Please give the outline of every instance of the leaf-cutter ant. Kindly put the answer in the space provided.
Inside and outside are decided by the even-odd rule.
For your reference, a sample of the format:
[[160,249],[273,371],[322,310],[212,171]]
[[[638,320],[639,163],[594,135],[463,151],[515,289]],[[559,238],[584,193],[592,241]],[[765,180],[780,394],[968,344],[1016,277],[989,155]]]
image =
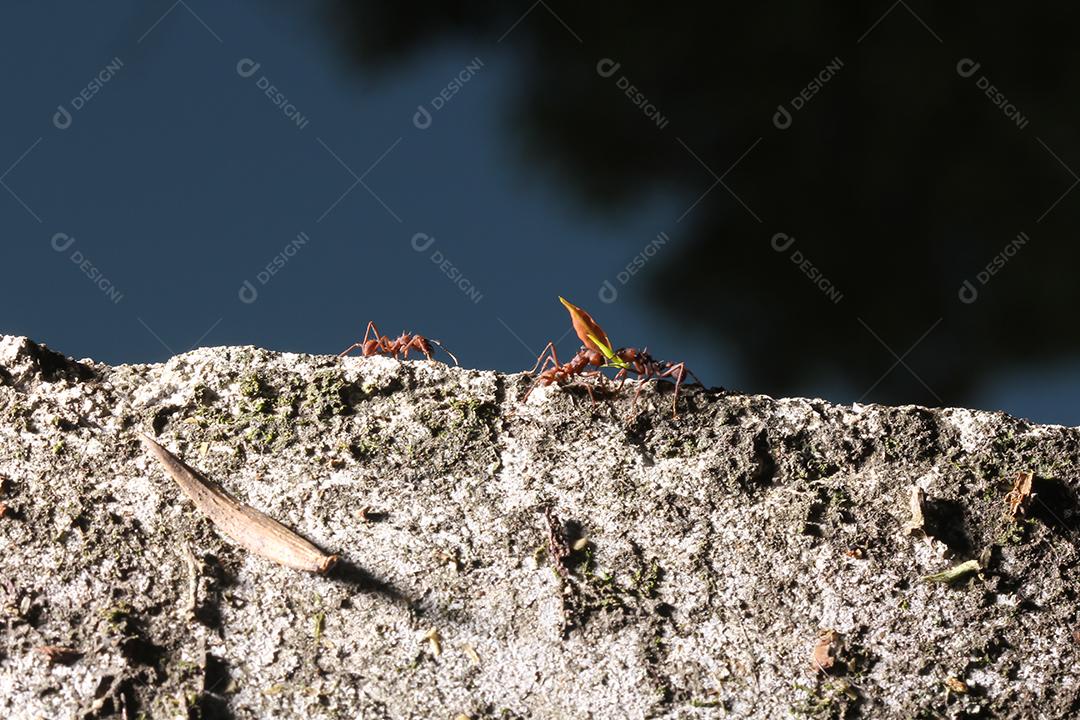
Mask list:
[[[559,297],[560,301],[569,311],[575,332],[584,345],[572,359],[563,365],[559,363],[553,343],[549,342],[531,372],[541,371],[523,399],[539,384],[546,385],[556,383],[561,386],[569,384],[575,376],[594,377],[600,381],[605,377],[600,369],[608,368],[618,370],[614,378],[621,383],[633,372],[639,379],[633,402],[635,405],[645,382],[652,380],[669,379],[674,380],[673,415],[677,417],[677,401],[679,392],[688,375],[701,385],[700,381],[682,362],[658,361],[649,354],[647,350],[625,347],[613,351],[607,335],[586,311]],[[586,383],[581,383],[589,392],[592,398],[592,387]],[[597,369],[588,372],[589,366]]]
[[363,357],[369,357],[373,355],[380,354],[396,358],[400,355],[407,360],[410,349],[423,353],[428,360],[432,360],[433,344],[448,354],[457,366],[458,359],[439,342],[420,335],[404,332],[397,338],[393,339],[379,332],[373,321],[369,321],[363,340],[353,344],[340,353],[339,357],[344,356],[355,349],[360,349]]

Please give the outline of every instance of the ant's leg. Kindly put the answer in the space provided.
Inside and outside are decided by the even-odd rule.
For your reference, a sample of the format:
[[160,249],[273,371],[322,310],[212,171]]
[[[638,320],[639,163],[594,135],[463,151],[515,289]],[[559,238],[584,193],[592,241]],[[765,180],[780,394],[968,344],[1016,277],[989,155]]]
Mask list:
[[550,353],[550,357],[548,359],[554,358],[554,363],[557,367],[560,364],[558,360],[554,345],[554,343],[549,341],[537,359],[536,364],[533,369],[529,371],[530,374],[535,373],[540,366],[546,355]]
[[650,378],[647,376],[643,376],[638,380],[637,387],[633,399],[631,409],[633,410],[638,400],[643,387],[647,382]]
[[[543,375],[545,371],[549,371],[549,367],[553,370],[560,368],[557,358],[552,351],[544,360],[543,364],[539,366],[538,376]],[[551,385],[551,382],[546,383]],[[534,372],[536,369],[534,366]]]
[[[593,371],[591,372],[585,372],[580,374],[582,379],[580,383],[575,383],[575,386],[579,386],[585,388],[590,398],[592,407],[596,405],[596,399],[593,390],[593,384],[587,381],[588,378],[595,378],[599,375],[599,378],[604,378],[603,374],[598,371]],[[597,380],[597,384],[599,384],[599,380]]]
[[404,351],[405,358],[407,359],[410,349],[418,350],[422,352],[427,360],[432,360],[431,350],[424,344],[424,339],[422,336],[414,335],[409,342],[405,344]]
[[657,376],[658,378],[667,377],[674,377],[675,381],[675,391],[673,399],[673,417],[677,417],[677,401],[678,395],[681,385],[685,378],[688,372],[685,367],[685,363],[681,362],[671,366]]
[[379,354],[395,357],[397,356],[396,348],[386,336],[382,335],[373,321],[369,321],[364,337],[365,349],[365,356],[369,356]]
[[366,343],[370,339],[376,340],[381,347],[381,340],[382,336],[379,332],[373,320],[368,322],[364,337],[362,342]]
[[[338,354],[338,358],[346,355],[353,350],[359,348],[364,348],[369,339],[369,336],[375,326],[374,325],[373,321],[369,321],[365,334],[362,340],[351,345],[345,350]],[[375,328],[376,338],[378,337],[377,330]]]

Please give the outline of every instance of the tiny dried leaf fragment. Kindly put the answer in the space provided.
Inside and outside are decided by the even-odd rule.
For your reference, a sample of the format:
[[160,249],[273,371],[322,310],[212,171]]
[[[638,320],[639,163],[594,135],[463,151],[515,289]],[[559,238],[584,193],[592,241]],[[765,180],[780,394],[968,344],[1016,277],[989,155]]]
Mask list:
[[1013,520],[1017,520],[1026,514],[1031,500],[1034,496],[1032,491],[1034,475],[1029,471],[1022,471],[1017,474],[1012,488],[1006,497],[1008,503],[1009,517]]
[[924,513],[925,493],[921,487],[913,485],[909,503],[911,517],[904,527],[906,533],[913,535],[926,535]]
[[962,694],[966,694],[970,692],[970,689],[967,683],[955,677],[950,677],[945,680],[946,688],[955,693]]
[[147,435],[140,433],[140,439],[200,511],[206,515],[221,532],[248,550],[267,559],[294,569],[324,574],[336,564],[338,556],[327,554],[282,524],[259,511],[242,503],[211,482],[205,479]]
[[41,646],[34,648],[36,652],[42,655],[48,660],[50,664],[58,664],[69,665],[73,663],[81,657],[82,653],[72,648],[51,645],[49,646]]
[[433,628],[423,635],[422,639],[427,642],[429,651],[433,657],[438,658],[442,652],[442,637],[438,630],[438,629]]
[[475,666],[480,666],[481,663],[481,659],[475,647],[467,643],[462,646],[465,654]]
[[842,637],[834,630],[827,630],[820,633],[814,648],[812,656],[812,670],[828,673],[834,666],[842,649]]
[[951,584],[980,571],[981,567],[977,560],[970,560],[941,572],[925,576],[922,579],[929,582],[936,582],[946,584]]

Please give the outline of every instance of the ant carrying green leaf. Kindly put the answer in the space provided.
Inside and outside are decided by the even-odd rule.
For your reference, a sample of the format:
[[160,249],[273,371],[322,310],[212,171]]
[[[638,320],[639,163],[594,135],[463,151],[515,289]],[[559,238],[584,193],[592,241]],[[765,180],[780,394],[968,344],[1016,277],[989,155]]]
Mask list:
[[[559,300],[570,313],[572,324],[583,346],[571,360],[564,364],[559,362],[553,343],[548,342],[531,372],[541,371],[526,395],[524,401],[537,385],[549,385],[554,383],[563,386],[570,384],[572,379],[577,376],[594,378],[598,381],[605,377],[600,370],[608,368],[618,370],[614,378],[621,386],[630,373],[634,373],[639,379],[633,402],[635,405],[645,382],[651,379],[669,379],[675,382],[675,393],[673,399],[673,415],[677,417],[677,401],[680,388],[688,376],[701,385],[700,381],[682,362],[658,361],[649,354],[647,350],[625,347],[614,351],[608,336],[588,312],[559,296]],[[586,383],[579,383],[586,388],[592,398],[592,386]],[[589,366],[597,369],[588,370]]]

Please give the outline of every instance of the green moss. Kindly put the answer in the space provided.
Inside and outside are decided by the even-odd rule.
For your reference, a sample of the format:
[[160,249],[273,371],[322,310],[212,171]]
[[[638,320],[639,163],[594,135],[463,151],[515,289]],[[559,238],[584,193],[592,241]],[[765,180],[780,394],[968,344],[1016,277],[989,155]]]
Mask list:
[[253,372],[246,376],[240,383],[239,390],[241,395],[248,398],[254,398],[263,396],[266,390],[265,384],[258,373]]
[[656,560],[652,560],[648,568],[640,568],[632,573],[632,586],[639,595],[646,598],[651,598],[655,597],[661,573],[660,568]]
[[793,704],[790,709],[793,715],[814,718],[834,718],[838,720],[852,715],[859,698],[857,692],[848,681],[838,678],[830,678],[817,689],[812,688],[796,683],[794,687],[806,693],[807,697]]
[[262,453],[270,450],[279,436],[277,428],[272,424],[262,424],[262,425],[251,427],[245,434],[245,438],[257,447]]
[[304,390],[304,404],[316,417],[325,419],[337,415],[345,415],[351,410],[346,400],[346,385],[343,379],[338,373],[331,371],[321,371],[316,373]]

